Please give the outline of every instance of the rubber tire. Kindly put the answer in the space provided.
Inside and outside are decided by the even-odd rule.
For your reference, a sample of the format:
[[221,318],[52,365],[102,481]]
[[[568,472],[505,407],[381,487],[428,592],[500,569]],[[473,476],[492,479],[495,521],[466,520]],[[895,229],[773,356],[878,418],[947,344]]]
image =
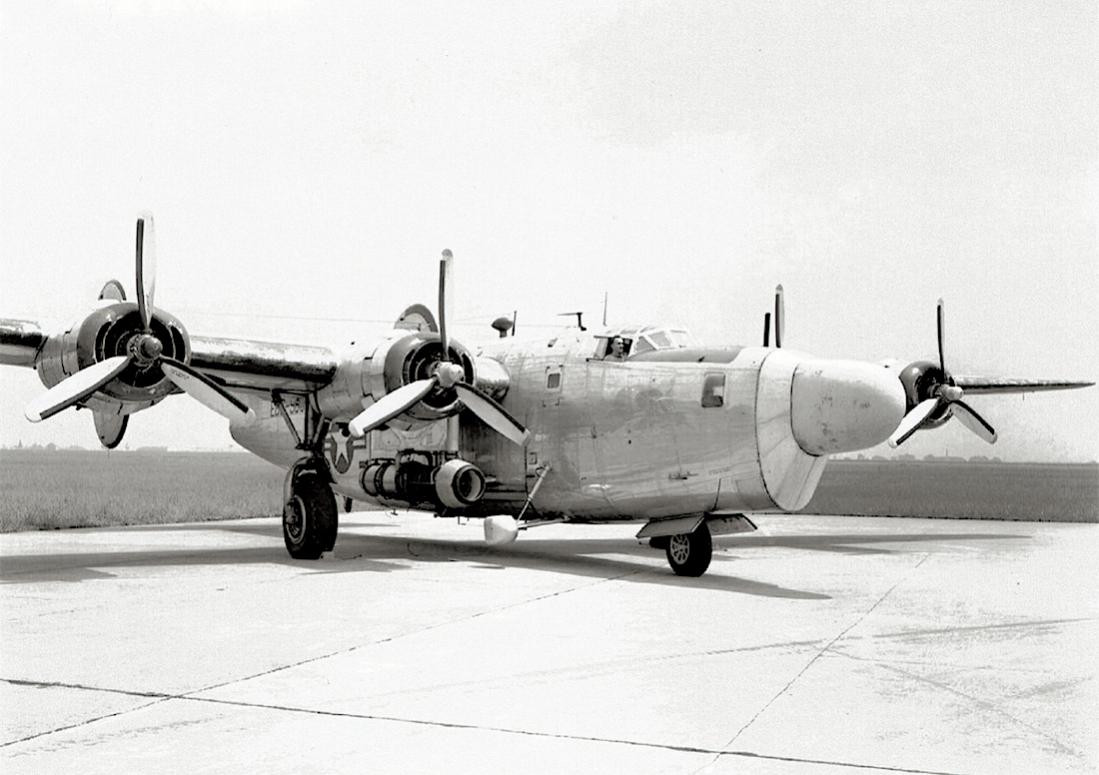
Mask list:
[[668,545],[665,550],[667,559],[669,564],[676,575],[688,577],[699,577],[703,575],[710,565],[712,554],[712,539],[708,526],[704,523],[693,532],[688,534],[678,534],[670,537]]
[[[318,559],[323,552],[331,550],[335,544],[338,528],[338,512],[335,498],[331,488],[316,475],[303,474],[295,482],[290,502],[285,505],[282,522],[284,543],[291,558],[313,560]],[[292,516],[303,516],[304,527],[298,529]]]

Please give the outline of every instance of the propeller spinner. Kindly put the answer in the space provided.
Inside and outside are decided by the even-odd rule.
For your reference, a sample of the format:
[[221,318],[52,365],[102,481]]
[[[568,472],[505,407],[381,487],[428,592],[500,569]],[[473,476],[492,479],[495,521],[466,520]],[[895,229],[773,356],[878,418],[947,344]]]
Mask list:
[[[254,412],[226,390],[184,362],[165,354],[165,343],[160,340],[153,326],[155,275],[154,225],[151,214],[143,213],[138,218],[136,228],[136,293],[141,329],[129,336],[125,343],[125,353],[105,358],[63,380],[30,402],[25,410],[26,417],[34,423],[45,419],[85,400],[132,368],[142,373],[157,367],[170,382],[204,405],[235,423],[251,422],[255,417]],[[113,285],[109,282],[100,298],[126,298],[120,286],[116,282],[110,294],[106,290]]]
[[[514,443],[524,445],[529,437],[529,431],[492,398],[466,382],[464,369],[457,362],[453,362],[447,325],[448,291],[450,270],[453,257],[449,250],[444,250],[439,265],[439,332],[444,357],[435,365],[431,376],[405,385],[389,393],[360,413],[348,424],[349,432],[356,437],[360,437],[406,412],[434,391],[455,393],[465,407],[475,414],[487,425]],[[456,424],[447,422],[447,449],[456,447]]]

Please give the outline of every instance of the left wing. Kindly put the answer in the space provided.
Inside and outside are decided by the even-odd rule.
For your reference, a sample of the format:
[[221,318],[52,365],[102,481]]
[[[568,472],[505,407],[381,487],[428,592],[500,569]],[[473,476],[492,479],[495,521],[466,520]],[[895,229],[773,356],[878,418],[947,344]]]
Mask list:
[[967,393],[1005,394],[1075,389],[1093,386],[1095,382],[1083,381],[1045,380],[1032,380],[1012,378],[992,378],[976,376],[962,376],[956,375],[954,378],[955,384]]

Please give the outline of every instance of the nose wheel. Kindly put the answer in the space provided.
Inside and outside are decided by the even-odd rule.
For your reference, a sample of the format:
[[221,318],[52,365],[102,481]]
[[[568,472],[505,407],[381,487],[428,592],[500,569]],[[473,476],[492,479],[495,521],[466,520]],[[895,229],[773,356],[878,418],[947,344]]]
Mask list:
[[712,557],[712,538],[708,526],[704,522],[692,533],[677,534],[669,537],[665,549],[667,560],[675,574],[680,576],[697,577],[703,575],[708,568]]

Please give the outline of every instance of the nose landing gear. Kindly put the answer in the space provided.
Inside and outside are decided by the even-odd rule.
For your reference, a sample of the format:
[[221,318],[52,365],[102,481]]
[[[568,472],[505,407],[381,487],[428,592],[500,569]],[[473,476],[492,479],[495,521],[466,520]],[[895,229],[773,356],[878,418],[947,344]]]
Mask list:
[[704,574],[710,564],[712,556],[712,538],[706,522],[702,522],[693,532],[672,535],[666,538],[665,552],[669,565],[677,576],[698,577]]

